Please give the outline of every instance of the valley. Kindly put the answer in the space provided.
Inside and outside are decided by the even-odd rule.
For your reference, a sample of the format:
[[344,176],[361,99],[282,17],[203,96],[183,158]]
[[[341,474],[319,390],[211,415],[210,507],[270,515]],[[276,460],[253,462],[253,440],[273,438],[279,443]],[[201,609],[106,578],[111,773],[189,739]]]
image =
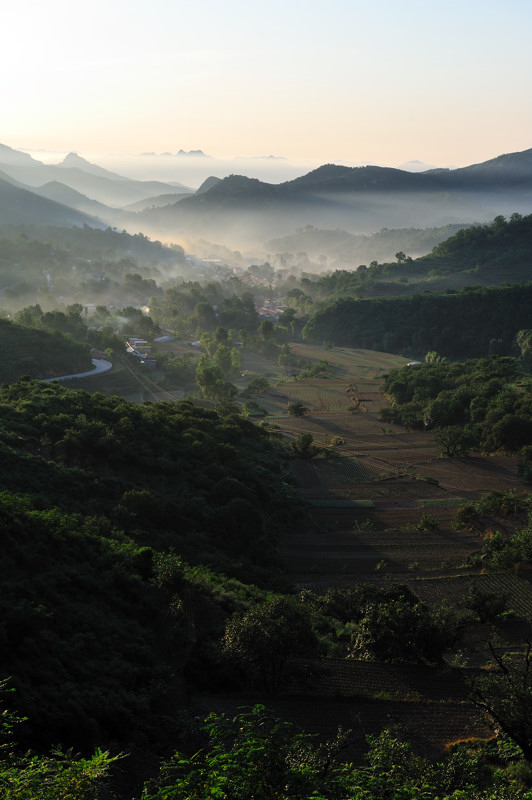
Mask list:
[[[233,797],[212,784],[223,762],[244,800],[258,769],[269,787],[296,784],[302,789],[267,789],[261,798],[348,800],[397,797],[509,800],[528,797],[532,742],[529,719],[532,604],[532,214],[532,150],[469,167],[413,174],[391,169],[329,165],[276,185],[239,175],[209,180],[195,191],[183,183],[126,179],[72,154],[60,165],[43,165],[2,145],[0,152],[0,517],[4,564],[0,602],[0,689],[9,737],[18,714],[26,719],[0,766],[0,785],[17,786],[86,780],[76,800],[177,800]],[[112,368],[59,381],[97,362]]]

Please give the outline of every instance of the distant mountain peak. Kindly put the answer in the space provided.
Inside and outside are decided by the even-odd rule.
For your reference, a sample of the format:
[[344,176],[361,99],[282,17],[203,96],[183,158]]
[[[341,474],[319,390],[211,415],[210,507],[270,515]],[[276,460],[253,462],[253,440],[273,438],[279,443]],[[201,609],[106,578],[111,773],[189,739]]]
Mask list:
[[103,178],[117,180],[124,182],[131,180],[129,179],[118,175],[94,164],[79,155],[75,152],[70,152],[63,160],[60,164],[56,165],[61,169],[74,169],[81,170],[86,173]]
[[435,165],[430,165],[423,162],[419,160],[411,160],[399,166],[399,169],[410,172],[423,172],[438,169]]
[[79,167],[80,165],[91,166],[87,160],[80,156],[75,152],[71,152],[63,159],[62,166],[72,166]]
[[201,150],[194,150],[186,151],[181,149],[175,154],[178,156],[183,157],[197,157],[212,158],[206,154]]

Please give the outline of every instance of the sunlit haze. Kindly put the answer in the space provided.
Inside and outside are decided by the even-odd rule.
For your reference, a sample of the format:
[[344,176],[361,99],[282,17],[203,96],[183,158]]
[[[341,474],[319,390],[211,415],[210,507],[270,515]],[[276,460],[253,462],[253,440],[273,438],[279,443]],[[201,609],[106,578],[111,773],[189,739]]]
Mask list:
[[370,4],[361,0],[297,1],[198,0],[194,3],[136,0],[95,0],[90,4],[74,4],[69,0],[21,0],[3,10],[1,143],[15,148],[63,153],[71,151],[95,158],[100,154],[169,153],[199,149],[217,158],[281,156],[295,162],[400,165],[414,159],[436,166],[461,166],[532,147],[532,106],[530,101],[532,5],[529,0],[485,1],[381,0]]

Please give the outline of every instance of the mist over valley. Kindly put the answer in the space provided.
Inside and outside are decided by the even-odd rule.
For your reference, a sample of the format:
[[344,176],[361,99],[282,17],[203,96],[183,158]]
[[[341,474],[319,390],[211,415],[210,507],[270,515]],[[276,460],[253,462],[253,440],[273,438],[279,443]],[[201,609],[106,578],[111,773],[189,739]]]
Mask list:
[[[528,213],[532,207],[532,150],[504,155],[486,162],[459,169],[430,169],[419,171],[372,166],[351,167],[329,164],[304,172],[280,158],[234,161],[231,166],[246,165],[253,175],[232,173],[224,176],[223,162],[197,151],[181,154],[136,156],[136,162],[146,160],[146,179],[127,177],[70,153],[58,164],[44,163],[27,154],[2,145],[0,149],[0,178],[3,192],[15,194],[5,181],[68,208],[72,225],[76,212],[91,217],[96,227],[108,226],[193,248],[196,241],[208,242],[213,246],[248,253],[251,259],[271,256],[271,243],[309,226],[322,230],[343,231],[347,234],[371,236],[385,229],[431,229],[487,222],[499,214]],[[26,206],[17,199],[17,213],[3,220],[40,223],[27,197]],[[202,180],[195,186],[175,179],[188,173],[179,164],[202,164]],[[360,247],[349,257],[363,264],[375,259],[374,251]],[[42,204],[42,224],[47,224],[60,213],[58,207]],[[272,177],[278,167],[298,173],[292,178],[272,182]],[[421,238],[418,244],[413,243],[412,257],[429,251],[433,240],[423,243]],[[268,181],[257,176],[264,161]],[[335,264],[336,252],[320,252]],[[377,258],[393,258],[393,248],[387,254],[380,250]],[[4,215],[14,205],[6,198]],[[353,268],[359,265],[350,260],[345,266]]]
[[[526,786],[532,765],[530,642],[524,644],[532,619],[532,149],[459,169],[404,169],[326,164],[293,175],[284,160],[271,159],[274,171],[222,174],[218,161],[198,152],[146,157],[146,174],[122,174],[72,153],[54,165],[0,145],[0,526],[5,566],[0,595],[0,782],[14,800],[151,800],[229,798],[350,800],[362,796],[496,800],[532,800]],[[201,163],[201,173],[177,169],[179,163]]]

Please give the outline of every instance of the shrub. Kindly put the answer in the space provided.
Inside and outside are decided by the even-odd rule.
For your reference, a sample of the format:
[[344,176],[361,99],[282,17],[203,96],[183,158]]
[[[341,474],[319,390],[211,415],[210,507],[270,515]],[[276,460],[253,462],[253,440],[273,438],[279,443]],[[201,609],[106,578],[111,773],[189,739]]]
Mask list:
[[441,527],[438,518],[428,513],[424,513],[421,517],[419,523],[415,526],[416,530],[421,531],[428,531],[437,530]]

